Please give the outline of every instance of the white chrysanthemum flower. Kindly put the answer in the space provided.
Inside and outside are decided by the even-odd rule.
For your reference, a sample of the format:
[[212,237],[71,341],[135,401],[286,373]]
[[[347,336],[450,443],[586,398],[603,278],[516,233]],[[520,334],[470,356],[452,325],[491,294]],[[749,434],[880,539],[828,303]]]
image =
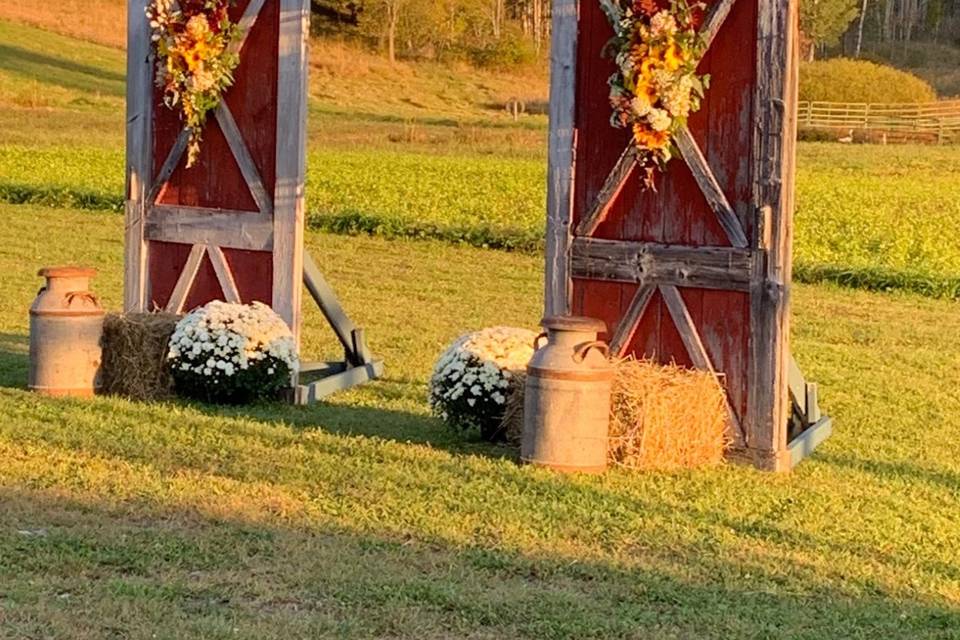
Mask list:
[[673,122],[670,115],[666,110],[655,108],[654,107],[647,116],[647,121],[654,130],[659,132],[668,130]]
[[534,332],[506,327],[494,327],[463,336],[454,342],[437,360],[430,383],[429,396],[431,406],[435,414],[451,425],[460,428],[478,428],[485,437],[495,438],[507,399],[507,392],[516,373],[524,371],[533,351]]
[[[172,370],[186,372],[209,378],[217,384],[231,384],[229,380],[239,372],[249,370],[253,363],[266,361],[265,376],[273,376],[282,371],[277,365],[285,365],[284,376],[295,373],[299,366],[294,339],[285,322],[269,307],[261,303],[246,305],[214,301],[193,311],[180,320],[170,340],[168,355]],[[277,382],[271,383],[264,377],[264,384],[276,388]]]

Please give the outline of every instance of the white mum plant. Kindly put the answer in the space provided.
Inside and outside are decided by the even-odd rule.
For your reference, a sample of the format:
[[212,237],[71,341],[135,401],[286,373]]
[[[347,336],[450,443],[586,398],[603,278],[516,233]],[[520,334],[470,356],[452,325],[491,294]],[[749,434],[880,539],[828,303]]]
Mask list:
[[502,439],[501,425],[507,401],[514,386],[524,380],[521,376],[534,352],[533,344],[537,334],[530,330],[508,327],[492,327],[462,336],[446,349],[436,363],[429,385],[429,402],[434,413],[453,428],[467,430],[477,429],[486,440]]
[[299,365],[294,338],[286,323],[268,306],[258,302],[248,305],[213,301],[192,311],[179,321],[169,343],[168,359],[178,394],[208,402],[241,403],[276,398],[283,389],[288,388]]

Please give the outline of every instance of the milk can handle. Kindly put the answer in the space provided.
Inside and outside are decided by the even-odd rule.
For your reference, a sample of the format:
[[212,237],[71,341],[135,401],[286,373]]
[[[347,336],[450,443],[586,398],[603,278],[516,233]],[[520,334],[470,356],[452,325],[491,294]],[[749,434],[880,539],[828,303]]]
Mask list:
[[534,352],[540,349],[540,340],[548,337],[548,334],[545,330],[535,337],[533,344]]
[[68,303],[72,303],[74,299],[78,297],[86,300],[99,307],[100,302],[97,296],[90,291],[73,291],[67,293],[66,296]]
[[588,352],[592,349],[597,349],[603,353],[604,357],[609,358],[610,348],[604,341],[592,341],[584,344],[578,347],[574,354],[573,359],[578,364],[583,362]]

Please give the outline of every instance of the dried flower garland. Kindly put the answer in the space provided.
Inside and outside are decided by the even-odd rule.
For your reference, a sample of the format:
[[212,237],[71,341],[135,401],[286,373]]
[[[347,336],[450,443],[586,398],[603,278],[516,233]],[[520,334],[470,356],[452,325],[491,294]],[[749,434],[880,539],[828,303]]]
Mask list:
[[227,10],[234,0],[152,0],[146,10],[150,24],[156,59],[156,85],[163,89],[164,104],[171,109],[179,109],[185,128],[190,132],[187,167],[192,167],[198,156],[203,129],[208,113],[218,106],[226,89],[233,84],[233,72],[239,62],[239,56],[230,45],[238,37],[239,29],[230,19]]
[[684,0],[601,0],[615,30],[615,35],[608,45],[608,50],[615,58],[617,70],[609,80],[612,110],[611,123],[614,127],[631,129],[640,167],[647,187],[654,187],[655,170],[662,170],[675,153],[674,136],[685,126],[689,114],[698,110],[710,77],[697,74],[697,66],[707,47],[695,23],[705,7],[702,3],[691,4]]

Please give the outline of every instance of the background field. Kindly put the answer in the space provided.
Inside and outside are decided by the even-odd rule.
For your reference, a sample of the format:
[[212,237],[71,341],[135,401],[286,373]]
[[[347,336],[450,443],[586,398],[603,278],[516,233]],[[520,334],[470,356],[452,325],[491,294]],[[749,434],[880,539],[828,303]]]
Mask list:
[[[546,118],[535,114],[514,122],[501,108],[496,96],[509,95],[509,86],[523,86],[524,78],[461,74],[456,69],[402,66],[391,74],[374,60],[363,73],[355,69],[339,80],[335,46],[314,77],[312,87],[308,181],[309,224],[314,228],[341,233],[366,233],[388,237],[427,237],[477,246],[537,252],[543,243]],[[832,281],[870,289],[902,289],[955,299],[960,292],[960,147],[874,146],[804,143],[800,145],[795,249],[797,280],[807,282]],[[123,192],[122,145],[123,55],[120,51],[8,22],[0,22],[0,105],[0,201],[121,211]],[[365,87],[377,86],[372,97]]]
[[[101,270],[93,286],[113,310],[121,301],[123,68],[120,51],[0,20],[0,455],[0,638],[411,638],[651,639],[678,638],[896,638],[960,639],[960,465],[953,446],[960,429],[960,318],[955,300],[960,274],[960,152],[955,148],[802,145],[797,233],[798,277],[896,291],[879,293],[821,283],[794,286],[793,350],[836,422],[836,434],[792,475],[778,478],[736,466],[670,475],[614,472],[600,478],[563,478],[515,464],[514,452],[462,438],[428,415],[424,387],[435,355],[462,331],[499,324],[534,327],[542,309],[543,116],[512,121],[497,107],[525,78],[402,65],[392,70],[371,59],[349,66],[335,47],[314,68],[311,105],[308,247],[387,366],[387,378],[311,407],[268,405],[229,410],[177,402],[144,405],[105,397],[89,402],[44,399],[26,392],[28,334],[26,310],[40,283],[35,271],[44,264],[80,262]],[[335,355],[336,345],[315,309],[307,307],[304,355]],[[334,84],[338,66],[356,71]],[[64,0],[66,13],[84,4]]]

